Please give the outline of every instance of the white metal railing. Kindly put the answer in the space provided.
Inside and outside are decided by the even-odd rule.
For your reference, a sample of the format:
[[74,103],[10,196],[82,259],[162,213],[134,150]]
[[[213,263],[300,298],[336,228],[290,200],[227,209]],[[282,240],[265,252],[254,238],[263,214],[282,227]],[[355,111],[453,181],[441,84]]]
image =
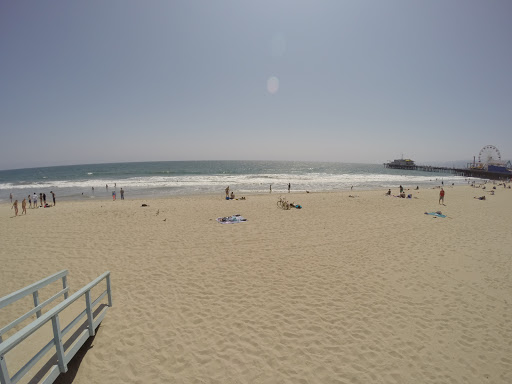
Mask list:
[[[54,347],[56,348],[57,364],[51,367],[48,374],[42,382],[46,384],[52,383],[62,373],[67,372],[67,365],[72,358],[89,337],[95,335],[95,330],[106,314],[107,308],[112,306],[110,271],[107,271],[56,306],[10,337],[0,344],[0,384],[15,384],[49,351]],[[39,329],[51,320],[54,337],[20,369],[11,377],[8,372],[5,357],[7,353]],[[63,329],[60,328],[59,313],[83,296],[85,296],[85,309]],[[87,328],[78,337],[69,349],[65,352],[62,338],[85,316],[87,316]],[[91,289],[104,280],[106,281],[106,289],[93,302],[91,298]],[[94,318],[94,307],[106,296],[108,296],[108,307],[104,308]],[[5,298],[10,298],[22,291],[29,290],[46,279],[0,299],[1,304]],[[48,278],[54,278],[57,274]]]
[[[35,313],[38,318],[41,316],[41,309],[62,295],[64,295],[64,299],[67,299],[69,288],[67,285],[67,278],[68,270],[63,270],[24,288],[10,294],[0,299],[0,309],[28,295],[33,294],[34,308],[23,315],[6,326],[0,329],[0,343],[3,341],[2,336],[11,329],[31,316]],[[39,290],[59,279],[62,279],[63,289],[42,303],[40,303],[39,296]]]

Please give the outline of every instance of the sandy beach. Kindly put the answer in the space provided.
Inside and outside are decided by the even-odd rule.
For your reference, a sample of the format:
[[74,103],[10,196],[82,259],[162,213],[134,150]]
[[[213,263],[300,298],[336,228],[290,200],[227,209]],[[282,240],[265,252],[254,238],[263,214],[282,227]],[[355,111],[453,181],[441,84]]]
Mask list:
[[[0,206],[0,297],[66,268],[70,271],[68,279],[72,293],[109,269],[112,275],[113,304],[88,348],[59,380],[64,383],[460,383],[511,383],[512,375],[512,190],[498,187],[492,197],[487,189],[460,186],[446,188],[445,206],[438,203],[439,189],[406,190],[414,197],[408,200],[385,195],[385,191],[348,191],[328,193],[291,193],[246,195],[246,200],[225,201],[224,194],[130,200],[102,200],[59,202],[52,208],[28,209],[27,215],[15,217],[9,203]],[[215,218],[239,214],[248,219],[245,223],[220,225]],[[304,208],[285,211],[275,206],[280,195]],[[25,353],[21,347],[6,356],[7,365],[12,368]],[[17,308],[0,310],[0,327],[16,316]],[[424,214],[441,210],[445,218]],[[486,194],[486,201],[473,199]]]

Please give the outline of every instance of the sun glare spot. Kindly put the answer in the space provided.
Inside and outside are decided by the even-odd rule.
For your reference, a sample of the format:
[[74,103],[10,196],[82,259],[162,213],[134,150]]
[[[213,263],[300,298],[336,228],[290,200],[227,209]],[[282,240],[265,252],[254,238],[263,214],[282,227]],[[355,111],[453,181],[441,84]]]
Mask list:
[[267,90],[270,94],[274,94],[278,92],[279,88],[279,79],[276,77],[270,77],[267,81]]

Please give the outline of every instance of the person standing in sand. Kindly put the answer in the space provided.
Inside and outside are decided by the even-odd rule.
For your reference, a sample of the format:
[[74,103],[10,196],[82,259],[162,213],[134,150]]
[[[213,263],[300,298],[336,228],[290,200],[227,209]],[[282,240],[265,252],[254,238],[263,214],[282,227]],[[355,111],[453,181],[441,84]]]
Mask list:
[[32,201],[30,193],[28,196],[29,207],[32,208]]
[[16,217],[18,214],[18,200],[15,200],[11,208],[12,210],[14,207],[15,213]]
[[56,201],[55,192],[54,194],[52,190],[50,193],[52,194],[53,204],[55,207]]
[[225,189],[226,197],[230,198],[229,197],[229,186]]
[[444,206],[444,200],[445,192],[443,188],[441,188],[439,196],[439,204],[441,204],[441,202]]
[[13,197],[12,193],[10,193],[10,201],[12,204],[12,199]]
[[288,187],[288,193],[290,193],[291,185],[289,182]]
[[37,208],[37,194],[34,192],[32,199],[34,206],[34,208]]
[[24,198],[22,202],[22,214],[26,214],[27,213],[26,210],[26,199]]
[[122,187],[120,190],[121,200],[124,200],[124,191]]
[[272,191],[272,186],[270,183],[270,189],[269,193],[273,192]]

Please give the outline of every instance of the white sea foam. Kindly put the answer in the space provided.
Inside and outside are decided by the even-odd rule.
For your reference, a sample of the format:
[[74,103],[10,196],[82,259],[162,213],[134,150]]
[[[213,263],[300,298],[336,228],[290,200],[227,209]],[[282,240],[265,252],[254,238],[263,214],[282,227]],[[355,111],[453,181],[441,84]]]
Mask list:
[[[191,175],[176,177],[158,176],[129,178],[118,181],[117,189],[121,187],[150,188],[168,188],[188,186],[201,186],[206,187],[210,186],[239,185],[251,185],[256,189],[259,185],[284,184],[292,183],[296,185],[313,185],[321,189],[323,185],[342,185],[358,186],[366,188],[374,187],[382,187],[403,184],[414,185],[440,181],[441,178],[422,176],[367,174],[342,174],[338,175],[326,174],[312,174],[300,175],[278,174],[258,175]],[[115,182],[101,179],[91,179],[89,180],[46,180],[42,182],[27,184],[0,183],[0,190],[23,189],[73,188],[80,189],[89,189],[93,187],[97,190],[106,189],[107,183],[112,190]],[[445,183],[460,183],[467,179],[460,176],[441,177]]]

